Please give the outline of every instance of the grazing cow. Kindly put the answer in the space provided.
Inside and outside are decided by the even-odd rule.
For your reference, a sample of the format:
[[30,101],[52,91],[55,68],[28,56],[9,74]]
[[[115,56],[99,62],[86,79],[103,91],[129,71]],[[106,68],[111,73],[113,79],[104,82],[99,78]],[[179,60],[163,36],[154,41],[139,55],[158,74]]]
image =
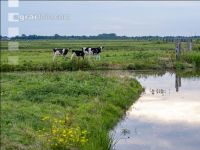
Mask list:
[[53,51],[53,61],[54,61],[56,56],[59,55],[65,56],[63,57],[66,59],[67,54],[69,50],[70,49],[64,48],[54,48]]
[[90,55],[88,56],[92,55],[95,56],[97,57],[95,58],[100,60],[100,54],[102,50],[104,47],[100,47],[94,48],[85,47],[81,49],[85,52],[83,53]]
[[90,50],[92,49],[88,47],[84,47],[83,46],[82,51],[84,51],[84,53],[88,55],[92,55],[94,53]]
[[82,57],[84,59],[85,54],[83,50],[72,50],[71,60],[74,56],[75,55],[78,57]]

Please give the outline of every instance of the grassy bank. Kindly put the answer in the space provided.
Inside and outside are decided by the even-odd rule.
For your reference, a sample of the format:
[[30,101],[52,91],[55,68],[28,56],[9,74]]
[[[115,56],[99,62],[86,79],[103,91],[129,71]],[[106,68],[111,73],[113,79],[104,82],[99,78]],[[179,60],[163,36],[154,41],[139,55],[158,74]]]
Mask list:
[[[1,148],[4,149],[14,150],[18,149],[22,150],[49,149],[58,149],[75,148],[89,150],[102,150],[109,149],[110,143],[108,132],[117,122],[121,118],[125,111],[139,96],[142,90],[141,86],[136,80],[111,76],[103,76],[98,73],[80,72],[53,72],[49,73],[37,72],[2,73],[1,86],[2,84],[1,95]],[[62,137],[70,136],[75,142],[71,145],[66,145],[62,143]],[[69,131],[71,135],[61,135],[57,133],[59,131]],[[75,140],[80,134],[86,134],[83,139]],[[61,125],[55,125],[55,122],[63,122],[64,127]],[[54,133],[60,140],[55,142]],[[51,130],[55,128],[56,131]],[[50,141],[46,140],[49,138]]]

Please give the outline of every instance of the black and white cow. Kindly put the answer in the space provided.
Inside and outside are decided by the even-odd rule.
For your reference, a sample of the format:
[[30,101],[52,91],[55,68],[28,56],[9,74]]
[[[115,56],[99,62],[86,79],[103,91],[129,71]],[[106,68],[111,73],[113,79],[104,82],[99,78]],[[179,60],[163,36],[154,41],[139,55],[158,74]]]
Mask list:
[[74,55],[78,57],[82,57],[84,59],[85,54],[83,50],[72,50],[71,60],[74,56]]
[[69,48],[54,48],[53,51],[53,62],[55,60],[56,56],[60,55],[64,56],[65,60],[67,55],[67,54],[69,50]]
[[90,56],[91,55],[95,56],[97,57],[95,58],[100,60],[100,54],[102,50],[104,47],[90,48],[92,47],[85,47],[81,49],[85,52],[84,53]]

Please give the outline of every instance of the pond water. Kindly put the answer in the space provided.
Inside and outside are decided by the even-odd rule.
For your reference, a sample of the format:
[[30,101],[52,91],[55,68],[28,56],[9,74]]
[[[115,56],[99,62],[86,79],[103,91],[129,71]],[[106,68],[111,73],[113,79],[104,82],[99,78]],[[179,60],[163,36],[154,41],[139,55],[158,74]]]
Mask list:
[[121,74],[121,76],[126,76],[133,77],[137,79],[145,89],[144,93],[140,97],[137,102],[134,103],[127,112],[125,117],[121,120],[111,132],[110,134],[114,139],[114,144],[113,146],[115,150],[200,150],[200,77],[181,77],[173,73],[168,72],[159,74],[148,74],[129,72],[130,73]]

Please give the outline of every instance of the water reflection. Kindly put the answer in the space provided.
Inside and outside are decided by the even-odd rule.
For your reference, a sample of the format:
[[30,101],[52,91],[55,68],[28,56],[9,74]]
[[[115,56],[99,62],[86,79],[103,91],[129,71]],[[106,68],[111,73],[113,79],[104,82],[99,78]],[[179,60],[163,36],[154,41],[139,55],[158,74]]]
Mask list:
[[[170,89],[167,90],[165,89],[160,88],[162,89],[159,88],[155,89],[150,88],[150,93],[151,91],[152,95],[157,94],[159,94],[163,96],[167,94],[171,95],[170,94]],[[175,86],[176,92],[179,92],[179,88],[181,87],[181,77],[176,74],[175,77]]]
[[181,87],[181,77],[176,74],[175,77],[175,84],[176,92],[180,91],[179,90],[179,87]]
[[[151,89],[150,87],[150,91],[152,95],[157,94],[158,94],[163,96],[167,94],[167,91],[164,89]],[[169,89],[169,93],[170,95],[170,91]]]
[[148,149],[157,150],[199,150],[200,144],[200,91],[200,77],[187,77],[181,78],[180,76],[173,73],[168,72],[166,73],[144,75],[140,73],[123,73],[122,76],[136,77],[138,79],[145,89],[145,91],[136,103],[131,107],[127,113],[126,117],[120,122],[118,124],[111,133],[115,138],[116,145],[113,147],[117,150],[150,150]]

